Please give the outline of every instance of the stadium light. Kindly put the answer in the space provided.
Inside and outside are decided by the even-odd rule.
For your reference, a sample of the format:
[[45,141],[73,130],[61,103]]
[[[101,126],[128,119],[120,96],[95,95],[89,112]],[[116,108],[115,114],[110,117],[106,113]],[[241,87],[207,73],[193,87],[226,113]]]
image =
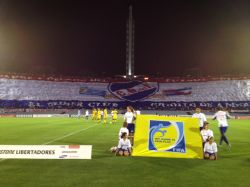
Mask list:
[[144,80],[148,80],[149,78],[148,77],[144,77]]

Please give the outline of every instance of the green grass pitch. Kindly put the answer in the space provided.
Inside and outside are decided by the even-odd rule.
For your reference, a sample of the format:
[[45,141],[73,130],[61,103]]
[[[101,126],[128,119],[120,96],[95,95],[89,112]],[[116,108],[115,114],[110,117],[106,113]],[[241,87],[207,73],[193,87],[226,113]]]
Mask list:
[[[209,161],[194,159],[170,159],[166,158],[122,157],[116,157],[109,152],[110,147],[117,145],[118,131],[122,124],[122,119],[119,119],[116,125],[106,124],[99,124],[90,120],[69,118],[0,118],[0,144],[4,145],[11,144],[45,144],[49,141],[51,145],[73,145],[78,144],[89,145],[93,145],[93,160],[11,160],[13,159],[0,160],[0,186],[7,187],[15,186],[20,187],[59,186],[57,187],[96,186],[134,186],[138,187],[147,186],[206,186],[210,187],[215,186],[250,186],[250,120],[229,120],[230,126],[228,130],[227,135],[232,145],[230,152],[225,145],[219,149],[219,159],[216,161]],[[210,121],[215,137],[217,144],[219,137],[219,132],[215,121]],[[71,136],[66,136],[71,133]]]

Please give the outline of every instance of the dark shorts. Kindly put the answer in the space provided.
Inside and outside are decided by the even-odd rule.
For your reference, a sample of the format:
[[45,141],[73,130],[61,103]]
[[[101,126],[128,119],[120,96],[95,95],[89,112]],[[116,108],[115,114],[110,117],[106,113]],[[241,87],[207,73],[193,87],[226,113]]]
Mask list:
[[212,153],[206,152],[204,153],[209,155],[209,157],[212,156],[216,156],[215,153]]
[[228,127],[220,127],[220,132],[223,134],[226,132]]
[[132,123],[128,123],[127,126],[128,131],[129,129],[129,133],[134,133],[135,129],[135,125]]
[[120,151],[124,151],[122,152],[127,151],[128,151],[129,155],[130,153],[129,149],[125,150],[127,149],[118,148],[118,153]]

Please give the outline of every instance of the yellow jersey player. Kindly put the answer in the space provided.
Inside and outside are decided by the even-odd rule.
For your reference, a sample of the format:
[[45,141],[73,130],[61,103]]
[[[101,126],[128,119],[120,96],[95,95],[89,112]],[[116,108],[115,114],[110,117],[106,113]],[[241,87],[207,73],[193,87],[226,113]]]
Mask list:
[[107,123],[108,113],[107,109],[106,107],[103,111],[103,122],[106,124]]
[[94,108],[93,107],[92,114],[92,120],[96,120],[97,116],[97,110]]
[[111,109],[110,113],[111,117],[111,119],[110,123],[112,124],[113,116],[113,110],[115,109]]
[[111,113],[112,115],[112,123],[115,123],[117,121],[118,115],[117,116],[118,112],[115,108],[114,111],[113,109]]
[[101,120],[101,111],[99,107],[97,110],[97,121],[100,122]]

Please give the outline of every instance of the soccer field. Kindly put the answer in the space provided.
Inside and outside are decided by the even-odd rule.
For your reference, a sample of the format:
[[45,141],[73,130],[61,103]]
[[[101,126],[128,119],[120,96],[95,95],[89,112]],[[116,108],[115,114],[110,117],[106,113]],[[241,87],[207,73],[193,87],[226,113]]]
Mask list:
[[[78,144],[87,145],[93,145],[93,160],[26,160],[0,159],[0,186],[6,187],[17,186],[37,186],[56,186],[60,187],[75,186],[135,186],[139,187],[144,186],[210,186],[250,186],[250,120],[229,120],[230,127],[228,130],[227,135],[232,145],[230,152],[225,145],[219,148],[219,159],[216,161],[208,161],[196,159],[179,159],[157,158],[131,157],[116,157],[109,152],[110,147],[117,145],[118,140],[118,131],[122,124],[121,118],[116,125],[108,124],[106,125],[89,120],[70,118],[0,118],[0,144],[4,145],[17,144],[30,145],[34,144],[39,145],[45,144],[56,145],[74,145]],[[218,144],[219,134],[216,121],[211,121],[210,127],[214,132],[216,141]]]

